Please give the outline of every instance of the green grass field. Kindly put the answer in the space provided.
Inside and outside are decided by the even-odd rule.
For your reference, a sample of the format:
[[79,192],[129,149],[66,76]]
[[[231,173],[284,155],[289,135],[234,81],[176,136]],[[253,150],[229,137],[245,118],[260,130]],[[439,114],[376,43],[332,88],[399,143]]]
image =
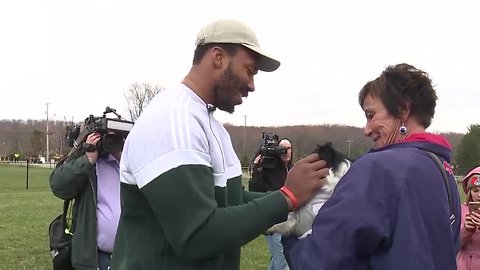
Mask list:
[[52,269],[48,253],[48,226],[50,222],[61,210],[61,204],[60,200],[55,199],[49,188],[48,181],[48,176],[51,170],[48,169],[29,166],[29,190],[26,189],[26,166],[0,164],[0,171],[0,270],[23,269]]
[[[52,269],[49,253],[48,240],[48,224],[61,212],[62,202],[52,194],[47,180],[52,169],[29,166],[29,176],[28,191],[26,187],[26,165],[0,164],[0,270],[15,270],[26,269],[31,270]],[[256,270],[267,269],[270,256],[266,241],[262,235],[242,248],[241,269]]]
[[[51,193],[48,182],[48,177],[52,169],[29,166],[28,191],[26,187],[26,174],[27,169],[25,165],[0,164],[0,270],[13,270],[26,269],[31,270],[52,268],[48,251],[48,224],[61,212],[62,202]],[[267,269],[270,256],[265,238],[261,236],[242,248],[241,269],[255,270],[260,269]]]

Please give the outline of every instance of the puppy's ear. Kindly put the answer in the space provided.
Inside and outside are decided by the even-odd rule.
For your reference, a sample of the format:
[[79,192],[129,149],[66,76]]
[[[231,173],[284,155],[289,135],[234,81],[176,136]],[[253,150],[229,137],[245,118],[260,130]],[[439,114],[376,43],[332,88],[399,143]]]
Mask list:
[[316,147],[312,153],[316,153],[319,157],[320,159],[324,159],[325,148],[326,147],[319,144],[317,144]]
[[344,157],[346,156],[332,146],[334,145],[330,142],[325,143],[327,144],[321,145],[317,144],[317,148],[313,152],[318,154],[320,158],[326,161],[328,167],[333,168],[331,169],[336,170],[342,161],[347,157]]
[[324,145],[317,144],[317,146],[313,152],[318,154],[320,159],[325,160],[327,164],[327,167],[332,167],[334,162],[335,156],[335,154],[332,146],[331,143],[327,143]]

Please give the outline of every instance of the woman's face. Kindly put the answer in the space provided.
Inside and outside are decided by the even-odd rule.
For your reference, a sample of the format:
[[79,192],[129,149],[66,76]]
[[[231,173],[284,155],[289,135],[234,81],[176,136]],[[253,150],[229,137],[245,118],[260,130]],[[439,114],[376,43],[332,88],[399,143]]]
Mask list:
[[367,120],[366,124],[364,128],[364,135],[372,138],[373,142],[373,148],[377,149],[378,148],[391,144],[399,142],[402,138],[399,132],[399,128],[401,124],[400,120],[390,115],[384,105],[379,98],[372,97],[370,94],[365,99],[363,103],[363,108]]
[[279,142],[279,146],[280,146],[287,149],[287,150],[286,154],[282,154],[281,158],[284,163],[286,164],[290,161],[292,152],[291,145],[291,144],[288,140],[284,139]]
[[477,187],[472,187],[470,191],[472,199],[472,201],[478,202],[479,200],[480,202],[480,189]]

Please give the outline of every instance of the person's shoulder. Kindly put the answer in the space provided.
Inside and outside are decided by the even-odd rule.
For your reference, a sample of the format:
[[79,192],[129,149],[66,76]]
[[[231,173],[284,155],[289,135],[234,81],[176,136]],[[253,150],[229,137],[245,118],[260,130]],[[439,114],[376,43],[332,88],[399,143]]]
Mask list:
[[367,153],[354,161],[349,171],[351,173],[366,174],[370,171],[375,171],[375,174],[381,171],[388,172],[393,172],[402,170],[406,170],[411,167],[412,163],[418,162],[419,150],[408,149],[402,148],[389,148],[378,151],[372,151]]
[[207,104],[192,90],[182,84],[178,84],[169,88],[164,91],[166,95],[159,96],[156,110],[158,114],[169,115],[169,118],[177,116],[185,118],[183,120],[188,120],[188,118],[197,118],[200,116],[208,117]]
[[56,164],[55,168],[58,168],[64,166],[69,166],[76,163],[76,164],[83,163],[90,163],[83,150],[79,150],[73,153],[68,157],[64,160]]
[[389,159],[392,155],[392,151],[388,150],[383,150],[381,151],[371,151],[365,154],[357,159],[353,162],[352,167],[365,166],[369,165],[373,163],[382,163],[387,159]]
[[372,151],[366,154],[353,163],[358,163],[359,161],[368,162],[373,162],[371,161],[385,163],[398,162],[409,161],[413,158],[414,159],[422,154],[423,151],[420,149],[412,147],[397,147],[393,144],[392,146],[378,151]]

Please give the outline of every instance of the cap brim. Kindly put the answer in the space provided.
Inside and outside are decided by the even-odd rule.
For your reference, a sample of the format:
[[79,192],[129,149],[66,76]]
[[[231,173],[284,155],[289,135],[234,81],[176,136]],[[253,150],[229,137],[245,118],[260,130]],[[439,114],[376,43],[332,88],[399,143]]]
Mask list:
[[269,56],[261,50],[258,47],[247,44],[241,44],[245,47],[255,52],[260,56],[258,65],[258,69],[265,72],[270,72],[274,71],[279,68],[280,64],[281,63],[277,60]]

